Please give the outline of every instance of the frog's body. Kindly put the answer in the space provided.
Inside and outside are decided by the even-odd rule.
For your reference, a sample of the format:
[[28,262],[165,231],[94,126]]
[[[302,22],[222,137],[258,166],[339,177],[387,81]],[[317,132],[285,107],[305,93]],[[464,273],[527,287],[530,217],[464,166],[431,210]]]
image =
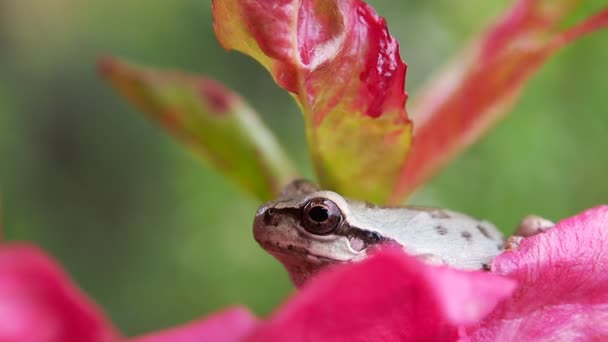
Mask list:
[[473,218],[463,214],[442,209],[407,206],[399,207],[382,207],[359,201],[347,199],[334,192],[320,190],[314,184],[304,181],[296,181],[286,187],[280,199],[265,204],[258,210],[254,224],[254,236],[263,247],[285,265],[293,281],[298,285],[302,283],[320,268],[332,263],[362,260],[374,246],[387,243],[399,246],[410,254],[419,256],[433,263],[445,264],[462,269],[489,269],[491,260],[503,250],[503,236],[491,223]]

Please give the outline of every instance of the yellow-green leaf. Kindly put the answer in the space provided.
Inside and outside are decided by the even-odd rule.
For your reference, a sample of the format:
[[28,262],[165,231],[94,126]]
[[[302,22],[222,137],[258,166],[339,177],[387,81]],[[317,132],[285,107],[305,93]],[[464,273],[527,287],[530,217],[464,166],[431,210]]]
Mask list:
[[321,185],[325,188],[335,190],[347,196],[375,202],[385,202],[391,193],[408,152],[411,138],[411,123],[405,111],[406,94],[404,90],[406,66],[400,58],[398,42],[389,34],[385,20],[361,0],[299,0],[273,1],[213,0],[214,30],[224,48],[237,50],[253,57],[266,67],[280,86],[292,93],[304,113],[309,147]]

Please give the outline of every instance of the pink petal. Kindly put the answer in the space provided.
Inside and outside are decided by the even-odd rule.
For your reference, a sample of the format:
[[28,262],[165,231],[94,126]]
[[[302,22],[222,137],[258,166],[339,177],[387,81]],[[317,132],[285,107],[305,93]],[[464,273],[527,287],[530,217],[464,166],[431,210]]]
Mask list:
[[106,342],[120,340],[116,331],[105,319],[101,311],[70,281],[68,277],[54,261],[37,248],[26,245],[8,245],[0,247],[0,342],[65,342],[69,341],[88,342]]
[[388,249],[360,263],[340,265],[321,274],[306,285],[263,325],[253,336],[252,341],[435,341],[457,338],[459,331],[458,326],[473,324],[481,319],[502,299],[510,294],[516,285],[513,281],[490,273],[460,271],[444,267],[428,266],[398,250]]
[[241,341],[248,335],[249,335],[258,324],[257,318],[244,308],[236,307],[219,312],[203,319],[186,325],[155,333],[133,339],[132,342],[191,342],[214,341],[230,342],[233,341]]
[[474,340],[489,341],[550,341],[597,340],[608,337],[608,206],[600,206],[592,209],[558,223],[556,227],[544,233],[523,240],[516,251],[506,252],[496,258],[492,266],[495,272],[516,279],[520,285],[511,300],[505,302],[494,311],[474,334]]
[[413,144],[392,199],[396,204],[426,181],[484,134],[487,130],[504,116],[525,84],[544,63],[562,47],[583,35],[608,26],[608,7],[604,7],[600,12],[567,30],[562,29],[573,8],[581,1],[563,0],[518,0],[497,24],[471,46],[444,72],[431,82],[416,100],[415,105],[410,111],[415,124]]

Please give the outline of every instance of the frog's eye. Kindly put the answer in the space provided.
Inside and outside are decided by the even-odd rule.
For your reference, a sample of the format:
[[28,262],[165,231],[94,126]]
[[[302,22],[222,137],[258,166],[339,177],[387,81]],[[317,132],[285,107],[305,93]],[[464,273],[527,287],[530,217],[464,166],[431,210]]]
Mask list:
[[303,207],[302,218],[303,224],[306,230],[313,234],[320,235],[328,234],[334,230],[342,220],[342,215],[337,205],[333,202],[324,198],[315,198],[306,202],[305,206]]

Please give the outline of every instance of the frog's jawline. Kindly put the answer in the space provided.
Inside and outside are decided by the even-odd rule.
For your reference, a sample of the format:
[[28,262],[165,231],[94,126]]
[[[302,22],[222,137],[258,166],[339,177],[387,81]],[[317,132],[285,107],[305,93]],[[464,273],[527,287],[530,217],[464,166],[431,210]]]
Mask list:
[[293,246],[290,249],[275,245],[263,245],[267,252],[275,257],[286,269],[292,281],[296,287],[300,287],[319,272],[328,267],[337,264],[348,263],[348,261],[342,261],[315,255],[310,253],[304,249]]

